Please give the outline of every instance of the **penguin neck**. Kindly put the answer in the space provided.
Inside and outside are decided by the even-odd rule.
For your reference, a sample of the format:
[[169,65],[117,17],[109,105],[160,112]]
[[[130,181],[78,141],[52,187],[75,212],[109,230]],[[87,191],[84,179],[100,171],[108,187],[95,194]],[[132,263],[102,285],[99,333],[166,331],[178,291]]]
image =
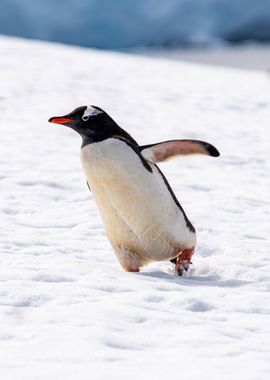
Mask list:
[[82,140],[81,149],[90,144],[100,142],[110,138],[116,138],[124,140],[130,145],[133,145],[134,147],[138,147],[138,145],[136,141],[124,130],[118,126],[116,127],[119,127],[110,133],[97,134],[97,133],[92,136],[82,135]]

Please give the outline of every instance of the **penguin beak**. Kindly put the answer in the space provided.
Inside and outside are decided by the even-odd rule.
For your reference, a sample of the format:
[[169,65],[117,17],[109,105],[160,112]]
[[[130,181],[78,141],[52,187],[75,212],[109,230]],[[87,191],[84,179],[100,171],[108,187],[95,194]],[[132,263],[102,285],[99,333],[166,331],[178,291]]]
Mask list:
[[48,121],[52,123],[61,124],[66,125],[70,123],[73,123],[75,120],[72,119],[67,117],[53,117],[48,120]]

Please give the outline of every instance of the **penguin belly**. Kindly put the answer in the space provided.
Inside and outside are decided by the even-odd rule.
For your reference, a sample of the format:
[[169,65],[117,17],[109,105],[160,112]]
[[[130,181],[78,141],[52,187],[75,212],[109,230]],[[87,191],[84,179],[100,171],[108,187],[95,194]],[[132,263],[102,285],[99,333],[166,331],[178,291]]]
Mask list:
[[176,257],[181,251],[194,247],[196,240],[195,233],[188,226],[182,211],[175,202],[156,166],[148,161],[149,167],[145,167],[140,156],[125,141],[115,138],[111,138],[99,142],[88,144],[81,149],[81,159],[84,172],[98,206],[105,228],[108,237],[121,264],[127,270],[137,269],[150,262],[167,260]]

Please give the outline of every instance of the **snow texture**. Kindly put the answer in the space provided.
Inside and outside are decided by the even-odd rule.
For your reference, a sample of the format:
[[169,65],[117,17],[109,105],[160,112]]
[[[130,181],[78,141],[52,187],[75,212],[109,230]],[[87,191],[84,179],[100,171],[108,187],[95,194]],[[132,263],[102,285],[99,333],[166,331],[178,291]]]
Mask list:
[[48,40],[102,48],[123,48],[141,45],[173,45],[199,43],[207,43],[215,41],[232,41],[236,42],[250,40],[263,41],[270,40],[270,0],[129,0],[45,0],[0,0],[1,9],[0,16],[0,33]]
[[[270,364],[270,312],[269,293],[270,289],[269,222],[270,212],[269,189],[270,101],[269,76],[263,73],[207,67],[158,59],[95,51],[6,38],[0,38],[0,69],[1,83],[0,108],[1,119],[0,182],[1,193],[0,214],[1,225],[0,308],[0,379],[130,379],[196,379],[265,380],[269,378]],[[148,265],[140,274],[123,272],[106,238],[96,206],[85,182],[79,159],[80,137],[70,129],[46,122],[49,117],[66,114],[76,107],[90,103],[103,108],[142,145],[177,138],[206,139],[221,151],[220,159],[203,156],[181,158],[159,165],[166,175],[198,233],[198,243],[191,273],[181,279],[173,274],[169,262]]]

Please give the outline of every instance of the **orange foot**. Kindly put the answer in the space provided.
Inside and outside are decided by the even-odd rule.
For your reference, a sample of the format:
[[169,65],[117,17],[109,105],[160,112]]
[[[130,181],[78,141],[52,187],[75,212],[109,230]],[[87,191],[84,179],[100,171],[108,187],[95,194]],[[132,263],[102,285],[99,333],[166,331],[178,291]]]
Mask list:
[[127,268],[126,271],[129,272],[140,272],[140,269],[138,268]]
[[183,270],[188,271],[192,256],[194,253],[195,247],[193,247],[193,248],[182,251],[179,255],[176,260],[176,270],[178,275],[181,276],[183,275]]

